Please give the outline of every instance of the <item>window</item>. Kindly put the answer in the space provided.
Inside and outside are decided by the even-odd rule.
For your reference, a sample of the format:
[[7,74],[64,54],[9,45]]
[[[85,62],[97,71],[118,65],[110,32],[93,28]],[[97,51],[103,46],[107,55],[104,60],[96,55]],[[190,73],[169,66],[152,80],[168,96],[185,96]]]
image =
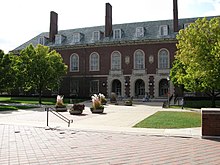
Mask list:
[[90,56],[90,71],[99,71],[99,55],[98,54],[94,52],[94,54],[93,52]]
[[76,54],[72,54],[70,58],[70,70],[71,72],[75,72],[79,71],[79,56]]
[[111,58],[111,69],[114,70],[120,70],[121,68],[121,54],[120,53],[115,51],[115,52],[112,53]]
[[158,59],[159,61],[158,60],[159,64],[159,68],[162,69],[169,68],[169,54],[168,50],[164,49],[161,49],[158,54],[159,55]]
[[73,36],[73,43],[76,43],[81,41],[82,35],[83,34],[78,33],[74,33]]
[[97,80],[92,80],[94,81],[90,81],[90,93],[92,94],[96,93],[99,93],[99,81]]
[[168,25],[163,25],[161,26],[160,27],[160,35],[163,36],[169,35],[168,34]]
[[113,38],[116,39],[120,39],[121,37],[121,29],[114,29]]
[[144,63],[145,65],[145,59],[144,54],[142,50],[137,50],[136,52],[135,50],[134,59],[134,69],[144,69],[145,67]]
[[61,44],[61,35],[55,35],[55,44]]
[[136,30],[136,37],[143,37],[144,35],[144,28],[142,27],[137,27]]
[[190,24],[191,23],[185,23],[184,25],[184,29],[188,27]]
[[93,40],[95,41],[99,41],[100,39],[100,32],[98,31],[94,31],[93,34]]
[[45,45],[45,37],[39,37],[38,40],[38,44]]
[[79,88],[79,81],[74,79],[70,79],[70,95],[78,96]]

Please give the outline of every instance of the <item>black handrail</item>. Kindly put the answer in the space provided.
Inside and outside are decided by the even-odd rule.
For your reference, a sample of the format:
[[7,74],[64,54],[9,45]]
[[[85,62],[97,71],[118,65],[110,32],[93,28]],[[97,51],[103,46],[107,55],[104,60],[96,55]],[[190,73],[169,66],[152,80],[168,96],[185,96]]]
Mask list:
[[73,123],[73,120],[71,120],[61,114],[54,109],[55,108],[50,107],[46,107],[45,110],[46,112],[47,110],[47,126],[49,126],[49,112],[50,112],[58,117],[64,121],[68,123],[68,128],[70,125],[70,123]]

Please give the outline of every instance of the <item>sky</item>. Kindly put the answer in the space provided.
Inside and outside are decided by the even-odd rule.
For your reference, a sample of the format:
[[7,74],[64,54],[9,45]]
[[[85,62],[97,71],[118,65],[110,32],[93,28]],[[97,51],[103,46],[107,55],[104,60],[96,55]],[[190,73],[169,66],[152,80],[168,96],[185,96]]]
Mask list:
[[[58,15],[58,30],[72,29],[76,28],[97,26],[104,25],[105,21],[105,3],[110,3],[112,6],[112,20],[113,24],[129,23],[136,22],[172,19],[173,17],[173,0],[5,0],[0,2],[1,9],[0,10],[0,49],[7,53],[43,32],[49,32],[50,16],[50,11],[55,11]],[[220,15],[220,0],[178,0],[178,10],[179,18],[183,18],[200,17]]]

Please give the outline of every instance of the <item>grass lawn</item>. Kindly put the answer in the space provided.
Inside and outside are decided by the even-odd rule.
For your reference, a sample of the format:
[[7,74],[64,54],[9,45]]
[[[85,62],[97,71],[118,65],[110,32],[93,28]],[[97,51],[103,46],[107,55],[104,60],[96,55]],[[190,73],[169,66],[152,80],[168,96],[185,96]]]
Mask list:
[[160,111],[138,123],[133,127],[140,128],[185,128],[200,127],[201,125],[201,115],[200,113],[192,112],[182,112],[164,111]]
[[0,105],[0,111],[7,111],[12,110],[16,110],[19,109],[13,106],[4,105]]

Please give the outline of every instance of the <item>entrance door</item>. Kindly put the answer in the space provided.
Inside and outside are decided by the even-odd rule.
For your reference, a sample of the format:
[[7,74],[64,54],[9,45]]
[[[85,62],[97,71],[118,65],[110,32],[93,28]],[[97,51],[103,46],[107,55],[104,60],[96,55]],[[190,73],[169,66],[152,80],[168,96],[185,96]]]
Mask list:
[[116,93],[118,96],[121,96],[121,82],[118,80],[114,80],[112,83],[112,92]]
[[138,79],[135,83],[135,96],[139,98],[143,98],[145,94],[145,84],[143,80],[142,79]]
[[168,80],[164,79],[162,79],[159,83],[159,96],[162,97],[167,97],[168,91]]

